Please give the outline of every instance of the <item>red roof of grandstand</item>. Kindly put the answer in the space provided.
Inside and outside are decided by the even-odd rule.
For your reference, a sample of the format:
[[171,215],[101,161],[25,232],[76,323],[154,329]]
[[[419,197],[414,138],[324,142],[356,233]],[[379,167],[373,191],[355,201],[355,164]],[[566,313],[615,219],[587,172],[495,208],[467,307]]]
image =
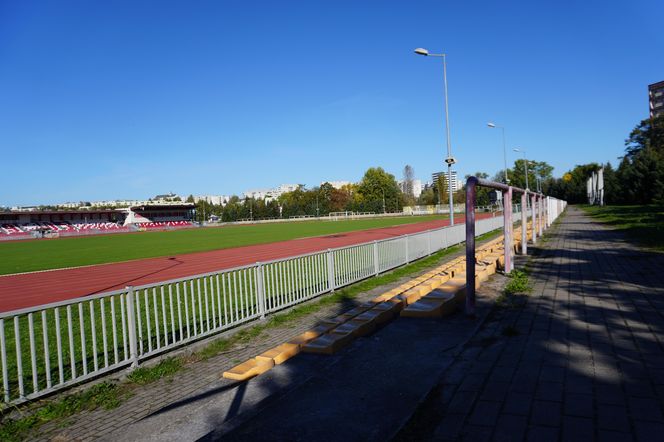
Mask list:
[[18,211],[14,211],[0,212],[0,216],[5,215],[43,215],[74,214],[103,214],[118,213],[118,209],[86,209],[82,210],[40,210]]
[[146,205],[132,206],[130,210],[140,210],[138,211],[152,210],[157,209],[155,210],[184,209],[191,209],[195,207],[195,203],[183,203],[179,204],[164,204]]

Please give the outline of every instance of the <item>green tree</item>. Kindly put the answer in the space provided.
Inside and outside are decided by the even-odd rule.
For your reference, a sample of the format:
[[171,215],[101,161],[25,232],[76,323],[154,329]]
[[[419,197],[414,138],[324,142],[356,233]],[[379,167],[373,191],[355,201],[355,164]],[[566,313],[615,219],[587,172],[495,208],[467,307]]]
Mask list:
[[433,205],[438,202],[438,198],[436,194],[434,186],[427,186],[421,193],[418,199],[417,203],[420,205]]
[[641,121],[630,134],[625,142],[626,148],[626,154],[623,158],[616,173],[620,186],[618,200],[623,203],[636,204],[664,203],[664,115],[660,117]]
[[[543,181],[552,178],[553,167],[545,162],[528,161],[527,167],[528,171],[528,186],[531,190],[535,190],[538,177]],[[519,159],[515,161],[513,169],[508,169],[508,175],[510,179],[510,184],[515,187],[526,188],[525,169],[525,163],[523,159]]]
[[437,203],[440,205],[448,203],[449,199],[448,195],[447,178],[443,173],[439,173],[435,183],[436,193],[438,197]]
[[364,211],[371,211],[377,213],[385,211],[391,212],[396,211],[401,192],[394,176],[388,173],[380,167],[375,168],[369,168],[365,173],[357,188],[358,197],[356,201],[359,210]]

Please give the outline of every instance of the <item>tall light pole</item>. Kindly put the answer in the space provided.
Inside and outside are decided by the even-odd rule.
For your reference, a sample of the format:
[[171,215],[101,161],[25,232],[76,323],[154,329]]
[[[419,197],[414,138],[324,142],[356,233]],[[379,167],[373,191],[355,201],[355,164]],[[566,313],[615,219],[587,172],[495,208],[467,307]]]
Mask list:
[[505,184],[509,184],[510,182],[509,178],[508,177],[507,167],[506,152],[506,144],[505,129],[504,127],[495,125],[492,121],[486,124],[490,128],[498,128],[502,129],[503,152],[504,154],[504,174]]
[[386,209],[385,196],[384,188],[381,188],[382,194],[383,211],[384,215],[386,213]]
[[528,161],[526,158],[526,152],[525,150],[521,150],[518,148],[514,148],[513,151],[515,152],[519,152],[523,153],[524,163],[525,174],[526,186],[526,190],[529,190],[528,177],[528,170],[527,165]]
[[446,54],[430,54],[427,49],[417,48],[414,52],[420,55],[438,57],[442,57],[443,61],[444,88],[445,110],[446,133],[447,147],[447,157],[444,161],[448,166],[448,179],[450,226],[454,226],[454,209],[452,185],[452,173],[451,169],[452,165],[456,163],[455,159],[452,155],[451,150],[450,129],[449,122],[448,99],[446,65]]

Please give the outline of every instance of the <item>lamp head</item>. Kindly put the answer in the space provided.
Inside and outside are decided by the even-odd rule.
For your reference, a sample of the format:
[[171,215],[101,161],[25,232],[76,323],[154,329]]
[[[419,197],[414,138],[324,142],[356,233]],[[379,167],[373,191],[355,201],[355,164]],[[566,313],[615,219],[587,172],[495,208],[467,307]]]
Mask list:
[[428,50],[427,50],[423,48],[418,48],[414,50],[414,52],[421,55],[428,56],[429,54]]
[[513,151],[516,152],[522,152],[520,149],[516,148],[514,148]]
[[496,126],[493,122],[489,122],[488,124],[487,122],[487,126],[491,128],[495,128]]

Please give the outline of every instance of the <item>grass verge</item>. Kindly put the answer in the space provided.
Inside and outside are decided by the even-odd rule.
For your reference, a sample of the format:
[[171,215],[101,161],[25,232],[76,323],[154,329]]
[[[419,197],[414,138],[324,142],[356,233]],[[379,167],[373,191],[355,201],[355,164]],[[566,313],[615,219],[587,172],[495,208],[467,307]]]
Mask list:
[[[317,300],[295,307],[284,313],[274,315],[264,322],[241,330],[226,338],[216,339],[200,350],[190,355],[166,358],[153,366],[140,367],[129,374],[126,381],[121,383],[103,382],[80,392],[22,407],[14,407],[15,415],[11,417],[6,414],[0,425],[0,441],[16,441],[23,440],[45,423],[59,421],[66,427],[66,418],[85,410],[89,411],[102,407],[108,409],[115,408],[132,395],[134,389],[174,375],[192,362],[208,359],[223,352],[229,351],[237,345],[246,344],[259,336],[267,329],[286,325],[315,312],[326,306],[347,302],[354,299],[360,294],[375,288],[421,272],[439,263],[445,258],[462,250],[465,245],[461,244],[438,252],[430,256],[376,277],[370,278],[324,296]],[[498,236],[500,231],[488,233],[477,238],[478,242]]]
[[623,232],[629,237],[636,241],[641,245],[657,251],[664,251],[664,205],[619,206],[595,206],[583,205],[579,207],[598,221],[615,229]]

